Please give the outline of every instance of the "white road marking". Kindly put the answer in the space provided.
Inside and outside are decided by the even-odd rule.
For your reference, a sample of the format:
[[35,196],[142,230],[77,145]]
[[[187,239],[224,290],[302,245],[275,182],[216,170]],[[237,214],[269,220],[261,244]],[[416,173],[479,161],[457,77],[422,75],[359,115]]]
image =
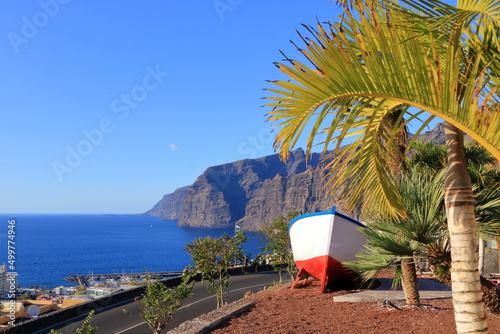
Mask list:
[[146,324],[146,322],[142,322],[138,324],[128,328],[122,331],[115,333],[117,334],[124,333],[128,331],[144,324]]
[[[182,309],[198,303],[205,300],[212,298],[215,298],[215,296],[209,296],[192,303],[185,305],[178,309]],[[269,283],[262,283],[264,284],[260,284],[246,287],[233,290],[230,290],[230,292],[233,291],[233,292],[243,290],[252,288],[265,285],[269,285]],[[144,324],[146,324],[146,322],[142,322],[140,323],[135,325],[116,333],[116,334],[120,334],[124,333],[128,331]]]

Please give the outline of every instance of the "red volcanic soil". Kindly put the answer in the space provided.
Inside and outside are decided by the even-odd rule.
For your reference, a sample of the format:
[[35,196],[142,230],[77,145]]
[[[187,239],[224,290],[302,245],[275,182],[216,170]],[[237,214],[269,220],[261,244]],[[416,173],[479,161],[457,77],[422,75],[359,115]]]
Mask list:
[[[223,323],[211,333],[222,334],[277,333],[287,334],[298,333],[302,334],[315,333],[351,333],[355,334],[364,333],[422,333],[427,334],[456,333],[454,319],[453,308],[451,299],[441,299],[421,300],[428,305],[421,308],[399,305],[403,310],[398,310],[392,307],[384,307],[380,302],[333,302],[333,296],[351,293],[355,291],[341,291],[319,294],[320,282],[315,280],[311,285],[292,290],[281,287],[275,287],[248,297],[256,302],[254,306],[242,314]],[[489,333],[500,333],[500,317],[488,314]]]

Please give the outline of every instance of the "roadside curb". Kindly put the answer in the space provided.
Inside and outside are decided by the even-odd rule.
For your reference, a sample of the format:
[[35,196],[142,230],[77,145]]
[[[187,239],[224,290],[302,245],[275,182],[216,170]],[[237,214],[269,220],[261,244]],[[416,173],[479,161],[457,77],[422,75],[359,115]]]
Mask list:
[[202,334],[207,333],[214,329],[223,322],[244,312],[256,304],[254,301],[243,299],[241,299],[215,310],[189,321],[187,321],[167,333],[174,334]]

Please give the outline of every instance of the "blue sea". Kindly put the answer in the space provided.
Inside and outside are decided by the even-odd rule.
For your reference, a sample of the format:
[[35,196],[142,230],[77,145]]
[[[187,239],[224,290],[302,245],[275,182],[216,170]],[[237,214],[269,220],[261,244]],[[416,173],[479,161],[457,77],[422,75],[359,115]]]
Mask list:
[[[197,238],[208,236],[217,237],[225,233],[232,236],[235,230],[229,229],[189,228],[176,226],[177,221],[160,219],[155,217],[124,215],[79,215],[57,214],[0,214],[0,264],[8,264],[7,246],[9,226],[9,220],[15,220],[14,234],[15,250],[15,271],[19,274],[18,282],[20,286],[25,287],[40,285],[50,288],[62,285],[70,286],[75,284],[64,280],[64,277],[77,274],[130,273],[134,272],[175,271],[182,270],[191,263],[190,255],[183,251],[184,246]],[[250,239],[244,245],[245,252],[256,256],[263,245],[262,234],[253,232],[245,232]]]

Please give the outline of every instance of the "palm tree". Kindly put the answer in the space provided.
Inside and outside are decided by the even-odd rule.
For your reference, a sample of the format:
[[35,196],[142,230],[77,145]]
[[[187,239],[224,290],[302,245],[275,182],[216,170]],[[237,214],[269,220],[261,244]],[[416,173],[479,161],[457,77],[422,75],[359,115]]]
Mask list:
[[[275,145],[284,159],[307,128],[309,133],[305,149],[310,153],[315,142],[323,143],[325,151],[333,146],[335,154],[327,167],[336,175],[329,183],[332,188],[343,186],[346,205],[353,207],[362,206],[364,213],[378,212],[404,216],[404,211],[396,181],[387,164],[396,148],[395,139],[402,128],[420,118],[423,122],[414,134],[421,133],[435,116],[444,120],[447,152],[447,171],[445,181],[445,201],[452,253],[452,279],[457,332],[487,332],[487,326],[477,267],[477,236],[471,183],[463,150],[463,131],[468,134],[491,153],[496,159],[500,159],[500,116],[498,88],[500,81],[500,61],[497,56],[500,49],[500,13],[498,0],[460,1],[457,8],[436,0],[418,1],[402,0],[403,8],[394,3],[358,0],[345,7],[344,16],[340,23],[320,24],[315,28],[306,26],[311,38],[302,37],[305,47],[296,47],[312,66],[287,58],[288,64],[276,64],[281,71],[290,77],[292,81],[275,81],[268,106],[275,108],[268,115],[269,120],[277,123],[278,129]],[[388,126],[384,118],[396,108],[403,112],[393,126]],[[343,148],[347,139],[354,140]]]
[[437,176],[416,172],[409,175],[405,174],[401,177],[400,186],[400,192],[404,204],[404,208],[407,213],[406,217],[375,216],[367,222],[368,228],[359,229],[367,236],[367,242],[362,252],[357,255],[358,261],[344,263],[349,267],[363,272],[363,276],[366,280],[377,276],[379,270],[395,266],[401,270],[402,284],[407,304],[420,305],[415,259],[415,256],[424,257],[426,248],[438,240],[442,239],[445,234],[443,226],[443,172]]

